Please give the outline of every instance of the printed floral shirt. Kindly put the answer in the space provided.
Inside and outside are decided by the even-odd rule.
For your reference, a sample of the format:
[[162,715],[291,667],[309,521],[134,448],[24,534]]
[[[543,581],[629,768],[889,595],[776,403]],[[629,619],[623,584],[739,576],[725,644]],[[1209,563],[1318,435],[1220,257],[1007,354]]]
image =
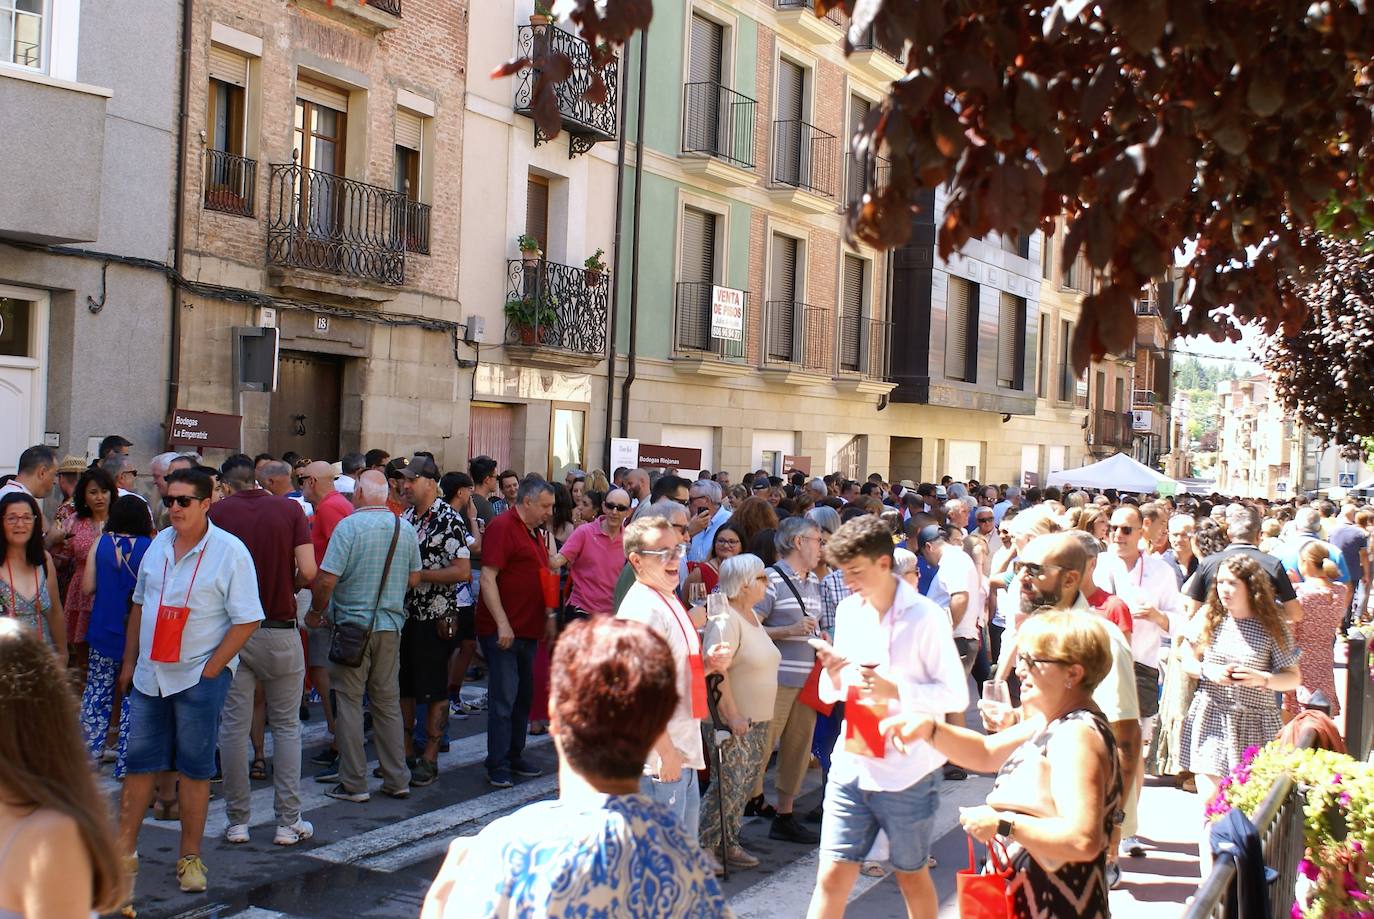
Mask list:
[[[414,508],[406,508],[401,517],[413,525],[417,532],[422,570],[435,571],[449,567],[456,558],[470,558],[465,531],[458,514],[441,498],[437,498],[424,514],[417,514]],[[473,605],[470,583],[464,582],[456,584],[443,584],[424,582],[406,592],[405,606],[408,618],[423,621],[436,619],[448,614],[456,614],[459,608]]]

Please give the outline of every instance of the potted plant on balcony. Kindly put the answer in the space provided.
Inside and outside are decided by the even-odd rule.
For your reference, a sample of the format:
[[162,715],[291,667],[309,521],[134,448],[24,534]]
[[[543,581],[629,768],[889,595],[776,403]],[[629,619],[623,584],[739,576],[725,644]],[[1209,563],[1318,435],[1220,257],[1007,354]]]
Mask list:
[[594,288],[601,284],[607,267],[603,259],[604,249],[598,248],[594,254],[586,259],[584,263],[585,271],[585,282],[587,287]]
[[518,237],[517,243],[523,261],[526,268],[535,268],[542,254],[537,239],[530,234],[523,234]]
[[536,0],[534,7],[534,11],[531,15],[529,21],[532,26],[546,26],[552,22],[552,14],[549,4],[543,0]]
[[552,297],[536,297],[532,295],[508,300],[504,307],[506,317],[519,336],[520,345],[532,345],[557,322],[557,300]]

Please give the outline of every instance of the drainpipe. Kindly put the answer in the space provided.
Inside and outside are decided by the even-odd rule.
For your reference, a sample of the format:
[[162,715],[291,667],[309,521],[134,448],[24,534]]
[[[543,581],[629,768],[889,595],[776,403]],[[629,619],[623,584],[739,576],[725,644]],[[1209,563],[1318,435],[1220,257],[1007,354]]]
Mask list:
[[617,101],[619,108],[617,152],[617,180],[615,202],[615,222],[612,259],[613,269],[610,301],[609,344],[605,416],[604,469],[611,473],[611,444],[614,416],[614,390],[617,365],[617,344],[620,262],[623,221],[622,215],[626,157],[626,130],[628,55],[628,51],[619,63],[620,71],[617,83],[619,97]]
[[166,417],[170,420],[172,413],[178,408],[181,353],[181,329],[180,316],[182,304],[183,243],[186,142],[188,131],[188,117],[187,100],[190,77],[190,48],[192,32],[193,0],[182,0],[181,61],[178,95],[179,112],[176,133],[176,163],[173,234],[173,260],[172,301],[170,321],[169,370]]
[[647,26],[640,34],[640,48],[638,82],[635,187],[633,201],[629,341],[626,377],[622,385],[619,431],[622,438],[628,436],[628,411],[630,391],[636,374],[638,302],[642,179],[643,175],[646,70]]

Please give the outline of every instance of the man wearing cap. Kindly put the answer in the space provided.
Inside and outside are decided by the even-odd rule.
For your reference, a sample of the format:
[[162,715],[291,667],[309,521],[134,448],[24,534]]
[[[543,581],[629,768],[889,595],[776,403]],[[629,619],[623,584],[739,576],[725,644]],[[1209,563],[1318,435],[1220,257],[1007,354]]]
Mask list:
[[[975,562],[963,549],[949,542],[944,530],[933,524],[922,527],[917,534],[917,555],[937,569],[926,596],[950,614],[954,640],[966,677],[971,673],[979,648],[979,614],[983,604],[981,579]],[[967,772],[948,763],[944,769],[946,779],[959,780],[967,778]],[[946,719],[949,723],[962,726],[965,720],[963,711],[947,713]]]
[[[405,604],[406,618],[400,638],[400,697],[411,786],[421,787],[432,784],[438,776],[437,759],[448,715],[448,662],[461,641],[475,641],[475,623],[470,590],[471,564],[465,529],[457,512],[440,496],[438,487],[439,471],[431,458],[417,454],[402,471],[408,507],[401,516],[416,530],[420,555],[419,583],[406,592]],[[426,706],[426,741],[421,757],[414,758],[414,735],[417,702]]]

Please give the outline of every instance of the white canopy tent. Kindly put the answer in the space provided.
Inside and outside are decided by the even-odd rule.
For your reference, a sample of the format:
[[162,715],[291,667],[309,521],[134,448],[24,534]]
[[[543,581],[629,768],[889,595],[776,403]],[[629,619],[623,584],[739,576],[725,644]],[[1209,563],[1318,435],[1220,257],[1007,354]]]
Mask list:
[[1073,469],[1066,469],[1051,473],[1047,477],[1047,485],[1105,489],[1112,488],[1119,491],[1147,493],[1158,491],[1163,482],[1173,486],[1172,494],[1186,490],[1180,483],[1138,462],[1124,453],[1118,453],[1102,461]]

